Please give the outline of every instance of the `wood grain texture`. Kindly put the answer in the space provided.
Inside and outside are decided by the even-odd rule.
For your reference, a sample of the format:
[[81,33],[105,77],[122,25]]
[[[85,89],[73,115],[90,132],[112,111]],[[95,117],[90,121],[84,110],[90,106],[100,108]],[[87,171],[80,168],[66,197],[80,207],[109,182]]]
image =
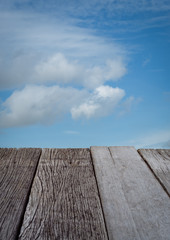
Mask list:
[[29,193],[35,172],[38,161],[41,153],[41,149],[0,149],[0,240],[9,240],[16,239],[18,234],[23,217]]
[[140,154],[150,167],[163,187],[169,196],[170,196],[170,150],[160,149],[154,150],[156,149],[140,149],[138,150]]
[[133,147],[110,147],[111,154],[113,159],[114,165],[116,169],[119,173],[122,189],[136,226],[136,230],[137,230],[141,239],[145,240],[149,239],[158,240],[166,240],[170,239],[170,203],[169,198],[159,183],[155,178],[153,174],[147,165]]
[[120,240],[131,240],[135,239],[136,240],[141,239],[135,224],[132,213],[125,196],[121,181],[121,177],[118,170],[115,165],[109,151],[108,147],[91,147],[91,150],[94,167],[98,185],[102,203],[103,208],[109,237],[109,239]]
[[80,240],[95,239],[107,239],[103,216],[95,178],[89,149],[43,149],[43,151],[34,180],[22,227],[19,239],[51,239],[49,240],[58,239],[76,239]]

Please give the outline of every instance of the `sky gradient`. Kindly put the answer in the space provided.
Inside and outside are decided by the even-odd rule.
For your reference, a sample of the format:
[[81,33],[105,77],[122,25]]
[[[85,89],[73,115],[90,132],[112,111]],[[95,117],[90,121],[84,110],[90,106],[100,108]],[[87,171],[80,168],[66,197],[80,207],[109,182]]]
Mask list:
[[35,1],[25,0],[0,0],[0,147],[53,147],[57,148],[78,147],[88,147],[93,145],[122,146],[132,145],[138,148],[170,148],[170,10],[170,0],[125,0],[90,0],[85,1],[79,0],[39,0]]

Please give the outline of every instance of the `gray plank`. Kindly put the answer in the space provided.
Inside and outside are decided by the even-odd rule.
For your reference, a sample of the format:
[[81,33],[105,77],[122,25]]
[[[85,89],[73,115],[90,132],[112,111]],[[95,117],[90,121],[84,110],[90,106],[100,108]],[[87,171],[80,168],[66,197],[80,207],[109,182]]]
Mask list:
[[132,213],[130,209],[124,194],[124,189],[123,191],[119,173],[115,166],[115,165],[109,151],[108,147],[91,147],[91,150],[94,167],[98,185],[102,203],[103,208],[109,237],[109,239],[120,240],[131,240],[135,239],[136,240],[141,239],[140,237],[133,218]]
[[154,150],[156,149],[140,149],[138,150],[140,154],[150,167],[163,187],[169,196],[170,196],[170,150],[160,149]]
[[27,207],[19,239],[51,239],[49,240],[58,239],[103,239],[107,239],[107,236],[102,211],[92,164],[89,149],[43,149],[43,153],[40,160]]
[[38,161],[41,153],[41,149],[0,149],[0,240],[9,240],[16,239],[19,232],[25,209],[28,198],[29,193],[35,172]]
[[150,239],[159,240],[169,240],[170,232],[170,203],[169,198],[144,161],[133,147],[110,147],[111,158],[107,149],[108,148],[91,147],[95,170],[100,193],[109,235],[110,239],[133,239],[152,240]]
[[146,164],[137,152],[133,147],[110,147],[111,154],[113,159],[115,163],[116,168],[119,172],[123,190],[134,220],[139,234],[142,239],[166,240],[170,240],[170,203],[169,198]]

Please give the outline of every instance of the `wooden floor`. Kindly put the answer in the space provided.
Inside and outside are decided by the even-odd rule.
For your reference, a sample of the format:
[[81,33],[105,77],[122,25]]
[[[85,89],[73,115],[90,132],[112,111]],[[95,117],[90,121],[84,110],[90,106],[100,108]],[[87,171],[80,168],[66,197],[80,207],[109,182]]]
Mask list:
[[0,149],[0,240],[14,240],[18,239],[43,240],[81,240],[96,239],[125,240],[170,240],[170,150],[136,149],[132,147],[92,147],[88,149],[37,149],[33,148],[17,149]]

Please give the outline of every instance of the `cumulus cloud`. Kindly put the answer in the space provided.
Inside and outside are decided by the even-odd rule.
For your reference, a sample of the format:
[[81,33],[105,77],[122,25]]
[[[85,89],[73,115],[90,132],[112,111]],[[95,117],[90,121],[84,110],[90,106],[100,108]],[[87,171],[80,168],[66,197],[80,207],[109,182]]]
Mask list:
[[26,86],[24,89],[16,91],[2,104],[3,109],[0,113],[0,126],[3,127],[19,126],[37,124],[35,123],[49,124],[56,120],[56,118],[60,118],[63,114],[67,113],[72,106],[75,102],[79,101],[87,96],[87,92],[83,90],[79,90],[72,88],[62,88],[58,86],[44,87],[46,86]]
[[109,86],[101,86],[97,88],[96,88],[93,94],[91,94],[87,100],[81,104],[77,105],[77,106],[72,108],[71,111],[72,117],[75,119],[80,118],[84,118],[84,117],[88,119],[92,117],[98,117],[105,116],[112,112],[120,101],[124,96],[125,94],[124,90],[123,90],[119,88],[113,88]]
[[[7,5],[0,12],[0,36],[1,40],[0,51],[0,89],[12,89],[14,93],[1,104],[0,119],[0,127],[5,127],[20,126],[36,124],[49,124],[66,114],[70,114],[73,119],[85,118],[88,119],[105,116],[113,112],[125,95],[125,90],[108,86],[112,81],[116,81],[123,77],[127,72],[126,65],[126,60],[127,52],[122,44],[117,44],[115,40],[106,37],[98,32],[88,28],[83,28],[79,21],[69,17],[62,18],[58,11],[57,15],[50,14],[43,5],[44,11],[38,11],[33,2],[34,12],[31,8],[31,4],[25,1],[26,9],[23,4],[23,1],[17,0],[18,8],[14,7],[16,1],[12,0],[11,6],[7,0]],[[40,3],[37,7],[41,7]]]
[[98,117],[105,116],[111,113],[125,94],[124,90],[117,88],[113,88],[109,86],[101,86],[97,88],[92,92],[91,91],[81,90],[69,87],[65,88],[60,87],[55,85],[56,86],[45,87],[47,86],[37,86],[34,85],[30,86],[26,86],[24,89],[15,91],[2,105],[0,115],[0,127],[8,127],[30,125],[39,123],[44,124],[49,124],[56,120],[57,118],[61,118],[64,114],[70,113],[74,119],[84,117],[88,119],[94,117]]
[[77,107],[73,107],[71,110],[72,116],[74,119],[82,117],[86,117],[88,119],[94,116],[95,116],[95,114],[100,107],[100,105],[98,104],[96,104],[92,102],[87,102],[89,103],[84,103],[80,105]]
[[103,67],[99,67],[97,66],[91,69],[87,69],[85,72],[84,76],[85,76],[84,82],[84,86],[91,88],[100,86],[101,85],[108,81],[115,81],[119,79],[125,75],[126,73],[126,67],[124,61],[120,57],[116,57],[118,58],[111,60],[107,60],[104,66]]
[[52,56],[45,61],[40,62],[36,67],[35,65],[35,74],[39,81],[46,82],[50,81],[55,82],[60,82],[64,84],[65,83],[71,82],[78,78],[76,77],[79,76],[80,76],[81,70],[81,68],[77,65],[68,61],[64,56],[63,54],[59,53]]
[[0,74],[2,79],[1,84],[1,88],[9,86],[21,86],[29,83],[33,84],[37,83],[46,84],[52,83],[65,85],[70,84],[74,84],[88,88],[92,89],[104,84],[108,81],[114,81],[118,80],[126,74],[126,67],[123,59],[119,58],[111,60],[108,60],[101,66],[88,67],[75,60],[71,60],[65,56],[61,53],[57,53],[39,60],[34,54],[22,55],[16,56],[11,65],[7,67],[3,66],[0,62],[0,68],[1,72]]
[[98,87],[108,81],[113,81],[117,80],[123,76],[126,72],[126,68],[124,63],[122,59],[109,60],[101,67],[97,66],[90,68],[86,68],[74,61],[69,61],[62,53],[58,53],[45,60],[38,64],[35,68],[35,75],[32,79],[37,79],[37,81],[46,82],[44,83],[51,82],[60,83],[64,84],[71,83],[76,83],[85,87],[92,88]]

